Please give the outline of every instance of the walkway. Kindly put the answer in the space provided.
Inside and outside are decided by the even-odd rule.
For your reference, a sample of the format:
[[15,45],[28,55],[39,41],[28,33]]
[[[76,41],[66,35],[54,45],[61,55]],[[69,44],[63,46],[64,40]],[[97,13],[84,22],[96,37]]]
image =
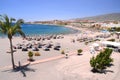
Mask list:
[[[57,56],[44,59],[40,60],[37,60],[33,62],[30,62],[29,61],[22,64],[23,65],[29,64],[30,63],[30,65],[36,65],[34,64],[44,63],[50,61],[57,60],[58,59],[65,58],[65,55],[59,55],[61,56]],[[12,66],[3,66],[5,67],[0,67],[0,69],[12,68]],[[69,56],[76,54],[75,50],[74,52],[69,53],[68,52]]]

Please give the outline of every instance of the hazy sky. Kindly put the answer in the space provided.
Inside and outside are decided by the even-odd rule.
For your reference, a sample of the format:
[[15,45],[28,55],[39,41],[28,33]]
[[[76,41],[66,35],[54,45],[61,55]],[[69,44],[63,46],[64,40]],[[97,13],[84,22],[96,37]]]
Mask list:
[[101,14],[114,13],[120,12],[120,0],[0,0],[0,14],[6,14],[11,17],[18,18],[16,19],[21,18],[25,20],[26,21],[45,20],[62,19],[65,19],[78,18],[92,16]]

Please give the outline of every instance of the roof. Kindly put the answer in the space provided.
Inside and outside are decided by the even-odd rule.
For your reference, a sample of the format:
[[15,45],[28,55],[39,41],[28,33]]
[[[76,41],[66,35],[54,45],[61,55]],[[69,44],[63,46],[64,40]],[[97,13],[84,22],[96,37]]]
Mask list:
[[120,42],[114,42],[108,41],[104,41],[100,43],[102,43],[102,44],[115,46],[118,47],[120,47]]

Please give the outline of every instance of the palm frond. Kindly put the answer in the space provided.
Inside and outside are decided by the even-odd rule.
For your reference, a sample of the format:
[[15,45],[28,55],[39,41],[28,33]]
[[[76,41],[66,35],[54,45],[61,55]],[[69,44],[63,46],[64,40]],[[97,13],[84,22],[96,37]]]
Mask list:
[[14,18],[10,18],[10,20],[7,15],[3,15],[5,16],[0,16],[5,20],[0,20],[0,32],[8,35],[8,38],[12,38],[12,36],[16,35],[14,34],[19,34],[23,37],[25,37],[25,35],[22,31],[21,28],[21,24],[25,22],[21,19],[17,20],[17,22],[13,25],[12,26],[14,20],[15,22],[15,19]]
[[12,18],[10,18],[10,22],[12,25],[13,21],[16,21],[16,19]]
[[16,23],[19,24],[23,24],[24,22],[24,20],[23,19],[19,19],[19,21],[18,19]]
[[25,38],[25,34],[24,33],[21,29],[18,29],[17,31],[21,36]]
[[17,22],[13,25],[15,26],[20,29],[21,29],[21,24],[25,23],[24,22],[24,20],[22,19],[21,19],[17,20]]
[[0,15],[0,21],[3,21],[4,20],[2,15]]
[[5,25],[4,22],[0,21],[0,27],[1,31],[3,34],[7,33],[7,30]]
[[25,37],[25,35],[20,26],[21,25],[15,24],[12,28],[12,33],[13,31],[12,35],[19,34],[23,37]]
[[2,16],[4,17],[6,26],[8,27],[6,28],[9,28],[11,24],[9,19],[7,15]]

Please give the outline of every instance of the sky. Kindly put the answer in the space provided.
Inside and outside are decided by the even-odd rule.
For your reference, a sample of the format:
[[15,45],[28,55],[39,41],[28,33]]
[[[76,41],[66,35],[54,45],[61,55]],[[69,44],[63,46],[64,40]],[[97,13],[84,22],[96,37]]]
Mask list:
[[25,20],[26,21],[37,21],[52,20],[56,19],[60,20],[64,20],[76,18],[81,18],[86,17],[99,15],[103,14],[114,13],[120,13],[120,0],[0,0],[0,13],[1,15],[6,14],[10,17],[16,18],[17,19],[21,19],[21,18]]

